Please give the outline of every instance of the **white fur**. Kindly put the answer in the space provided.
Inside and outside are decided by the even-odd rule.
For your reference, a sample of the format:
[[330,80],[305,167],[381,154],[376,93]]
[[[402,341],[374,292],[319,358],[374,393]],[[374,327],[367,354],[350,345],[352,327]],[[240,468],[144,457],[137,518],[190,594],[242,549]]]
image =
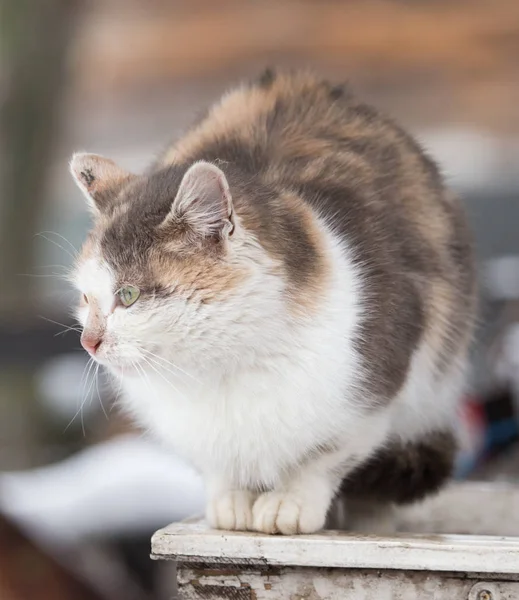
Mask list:
[[464,360],[453,357],[451,366],[446,372],[440,375],[435,364],[437,357],[428,345],[422,343],[413,356],[405,384],[393,402],[391,408],[392,431],[404,441],[416,440],[431,431],[440,431],[453,422],[457,417],[458,399],[462,393],[465,376],[465,367]]
[[106,263],[98,258],[91,258],[80,264],[74,279],[77,287],[81,293],[96,299],[97,302],[103,314],[108,317],[113,307],[115,279],[110,269]]
[[[207,517],[212,525],[230,529],[255,529],[266,532],[307,533],[321,529],[342,475],[383,445],[391,433],[418,435],[452,413],[452,399],[449,385],[445,392],[445,410],[437,412],[438,389],[433,379],[428,348],[418,349],[407,382],[393,408],[369,412],[363,410],[362,366],[352,341],[362,318],[362,273],[353,265],[349,252],[324,225],[320,224],[331,266],[331,280],[316,314],[307,319],[295,316],[287,305],[281,278],[273,273],[266,254],[237,230],[228,249],[238,263],[246,253],[249,279],[227,300],[205,308],[206,314],[193,313],[180,296],[165,306],[134,307],[110,311],[115,279],[99,256],[84,262],[77,274],[78,289],[96,299],[106,323],[106,340],[97,358],[122,380],[125,406],[142,426],[152,431],[199,469],[205,476],[208,494]],[[313,449],[332,441],[339,449],[310,458]],[[84,325],[92,304],[78,315]]]

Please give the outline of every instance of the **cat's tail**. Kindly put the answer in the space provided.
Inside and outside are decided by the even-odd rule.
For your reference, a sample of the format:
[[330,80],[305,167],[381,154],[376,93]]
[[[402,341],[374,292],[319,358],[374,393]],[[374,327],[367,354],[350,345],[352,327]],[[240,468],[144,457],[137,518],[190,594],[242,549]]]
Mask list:
[[393,440],[352,471],[343,481],[339,493],[353,500],[364,500],[384,504],[388,503],[400,505],[412,503],[438,491],[452,476],[457,448],[457,439],[450,429],[429,434],[420,440],[410,441]]

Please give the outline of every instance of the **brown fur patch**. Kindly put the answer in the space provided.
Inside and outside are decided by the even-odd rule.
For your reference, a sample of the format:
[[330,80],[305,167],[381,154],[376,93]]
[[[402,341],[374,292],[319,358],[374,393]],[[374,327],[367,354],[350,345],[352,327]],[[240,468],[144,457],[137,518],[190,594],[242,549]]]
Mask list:
[[180,293],[186,301],[207,304],[221,299],[228,295],[242,283],[246,275],[245,270],[236,267],[230,268],[228,264],[217,256],[201,252],[176,256],[167,251],[158,250],[151,261],[151,271],[156,287],[168,294]]
[[322,236],[314,217],[300,198],[292,194],[283,193],[269,204],[257,204],[255,212],[242,213],[243,222],[248,231],[252,231],[257,236],[263,247],[276,262],[283,266],[282,275],[291,283],[291,292],[288,298],[292,309],[305,315],[312,315],[318,306],[330,274],[330,267]]
[[371,501],[404,504],[415,502],[439,490],[452,474],[457,445],[454,435],[449,431],[439,431],[428,435],[419,441],[407,442],[394,441],[382,449],[348,475],[341,485],[340,494],[353,499],[360,498]]
[[81,260],[87,260],[92,257],[95,253],[96,243],[97,243],[95,233],[91,232],[88,236],[83,244],[81,251]]
[[214,106],[204,120],[171,148],[166,153],[163,159],[163,165],[188,163],[191,156],[204,149],[205,145],[224,138],[230,132],[249,145],[255,142],[255,136],[258,132],[256,125],[259,120],[264,119],[273,106],[275,99],[274,94],[268,94],[261,90],[243,88],[235,90],[224,97],[221,103]]

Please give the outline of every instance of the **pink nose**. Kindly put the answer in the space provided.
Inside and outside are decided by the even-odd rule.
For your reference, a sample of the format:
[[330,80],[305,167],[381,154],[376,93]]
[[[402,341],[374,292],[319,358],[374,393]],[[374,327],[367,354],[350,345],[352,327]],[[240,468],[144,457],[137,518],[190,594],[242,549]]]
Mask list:
[[102,342],[102,338],[96,335],[83,333],[80,340],[82,345],[84,349],[92,355],[95,355],[100,346]]

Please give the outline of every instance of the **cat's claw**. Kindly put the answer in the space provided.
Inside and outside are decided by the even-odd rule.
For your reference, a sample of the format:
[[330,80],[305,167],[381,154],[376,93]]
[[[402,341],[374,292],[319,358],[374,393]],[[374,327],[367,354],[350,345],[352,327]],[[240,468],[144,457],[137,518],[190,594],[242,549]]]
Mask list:
[[253,494],[246,490],[235,490],[222,493],[209,501],[207,508],[206,517],[210,526],[216,529],[246,531],[252,529],[252,508],[254,500]]
[[326,513],[326,508],[320,507],[318,502],[312,503],[296,494],[292,493],[269,492],[258,497],[253,507],[253,527],[255,531],[271,534],[281,534],[288,535],[313,533],[322,529],[325,525]]

